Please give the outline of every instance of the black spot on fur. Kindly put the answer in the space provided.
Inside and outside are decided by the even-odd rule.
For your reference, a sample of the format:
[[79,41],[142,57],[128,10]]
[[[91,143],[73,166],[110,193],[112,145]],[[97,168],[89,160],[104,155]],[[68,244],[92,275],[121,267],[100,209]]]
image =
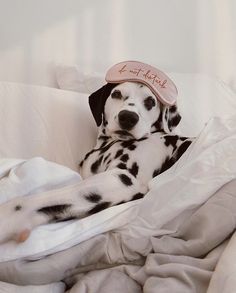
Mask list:
[[104,113],[102,117],[103,126],[106,127],[108,123],[106,119]]
[[120,160],[123,162],[127,162],[129,159],[129,155],[127,154],[125,154],[121,156]]
[[116,204],[117,205],[119,205],[125,203],[125,201],[121,201]]
[[102,155],[100,158],[91,165],[91,172],[93,173],[97,173],[98,170],[101,164],[103,157]]
[[122,137],[128,137],[132,136],[128,131],[124,130],[118,130],[113,133],[120,135],[118,136]]
[[151,96],[147,97],[144,101],[144,105],[145,107],[149,112],[156,104],[155,99],[152,97]]
[[147,139],[149,137],[143,137],[137,140],[138,141],[142,141]]
[[50,216],[55,217],[67,211],[71,206],[71,204],[65,204],[63,205],[57,205],[44,207],[38,210],[37,211],[37,212],[46,214],[46,215]]
[[119,163],[117,166],[118,168],[123,169],[127,169],[127,168],[126,164],[122,163]]
[[172,158],[166,157],[166,158],[163,163],[161,167],[158,169],[154,170],[153,174],[153,178],[162,173],[171,167],[176,161],[172,156]]
[[187,149],[190,145],[192,141],[184,141],[179,147],[176,152],[171,158],[167,157],[166,158],[163,163],[161,167],[161,168],[154,170],[153,174],[153,178],[167,170],[174,165]]
[[105,135],[101,135],[97,138],[100,140],[102,140],[106,141],[110,138],[109,137]]
[[163,163],[159,171],[159,175],[160,174],[167,170],[171,167],[173,166],[176,161],[173,157],[171,158],[167,157]]
[[154,178],[155,177],[160,174],[160,173],[159,169],[155,169],[157,170],[154,170],[152,177]]
[[110,152],[104,159],[104,164],[110,156]]
[[112,98],[115,99],[121,99],[122,97],[121,91],[119,90],[114,90],[111,95]]
[[60,218],[62,219],[58,218],[54,218],[54,220],[58,223],[59,222],[63,222],[72,220],[76,220],[79,218],[75,216],[69,216],[66,218]]
[[140,193],[135,194],[132,198],[131,201],[134,200],[140,199],[144,197],[144,194]]
[[133,144],[129,146],[128,149],[132,151],[135,149],[136,149],[136,145]]
[[182,141],[184,141],[190,138],[187,137],[180,137],[178,138]]
[[170,107],[169,110],[171,113],[177,112],[177,107],[178,106],[174,105]]
[[100,150],[99,155],[100,153],[100,155],[105,153],[110,147],[109,145],[106,145],[106,143],[104,144],[102,144]]
[[129,169],[127,170],[135,177],[136,177],[138,173],[139,169],[139,167],[135,161],[132,165],[133,166]]
[[101,195],[95,193],[91,193],[89,194],[84,196],[87,201],[88,199],[88,201],[93,203],[97,203],[102,199]]
[[163,137],[165,141],[166,142],[164,142],[167,147],[171,145],[173,148],[173,153],[176,150],[177,144],[179,137],[178,135],[167,135]]
[[121,145],[123,148],[127,148],[132,145],[133,145],[135,141],[133,140],[126,140],[128,141],[123,141],[121,144]]
[[111,203],[112,202],[102,202],[100,203],[95,206],[95,207],[88,211],[88,215],[91,215],[99,212],[109,207],[110,207]]
[[175,155],[176,161],[179,159],[188,148],[191,144],[193,142],[191,141],[184,141],[179,147],[177,150]]
[[141,138],[136,140],[132,139],[133,140],[122,141],[121,143],[121,147],[126,148],[128,148],[130,150],[134,150],[137,146],[136,147],[135,143],[137,140],[138,142],[141,141],[148,139],[148,137],[143,137]]
[[122,183],[127,186],[131,186],[133,184],[131,178],[128,176],[124,174],[119,174],[121,175],[118,175]]
[[121,150],[118,150],[115,156],[115,159],[119,157],[123,154],[123,149],[119,149]]
[[168,112],[166,110],[165,115],[165,120],[167,121],[168,116]]
[[134,145],[135,141],[135,140],[132,139],[132,140],[123,141],[121,144],[122,147],[124,148],[128,148],[130,150],[134,150],[136,147],[135,143]]
[[136,104],[132,103],[128,103],[129,106],[134,106]]
[[100,154],[102,154],[106,152],[112,145],[116,143],[116,141],[112,141],[111,143],[107,144],[106,143],[98,149],[95,150],[100,150]]
[[104,140],[100,146],[100,149],[103,149],[107,144],[106,140],[105,142]]
[[168,126],[170,130],[174,127],[178,125],[181,119],[181,116],[178,114],[176,115],[170,119],[168,121]]
[[84,160],[80,163],[84,164],[82,162],[88,159],[88,158],[91,154],[95,152],[95,149],[92,150],[85,155]]
[[19,211],[23,208],[22,207],[21,205],[16,205],[14,209],[16,210],[14,211]]
[[84,160],[86,160],[90,155],[91,154],[95,151],[93,150],[92,150],[86,154]]
[[179,135],[167,135],[163,137],[165,141],[166,142],[164,142],[166,146],[173,145],[171,146],[176,147],[176,143],[177,143],[179,137],[177,136]]
[[163,131],[163,127],[162,116],[162,112],[161,112],[157,120],[152,126],[153,127],[157,128],[156,129],[156,131]]

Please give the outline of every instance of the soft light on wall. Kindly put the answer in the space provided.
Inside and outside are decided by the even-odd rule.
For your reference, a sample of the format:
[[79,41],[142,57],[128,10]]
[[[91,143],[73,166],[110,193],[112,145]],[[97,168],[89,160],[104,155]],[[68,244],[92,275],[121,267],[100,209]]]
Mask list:
[[87,1],[77,0],[44,0],[40,1],[32,0],[10,1],[0,0],[1,9],[0,14],[0,80],[20,81],[21,82],[56,86],[55,78],[53,72],[55,64],[61,63],[79,66],[82,71],[95,71],[104,72],[111,64],[127,59],[137,59],[155,65],[165,71],[204,73],[218,76],[223,80],[236,88],[236,74],[234,66],[236,59],[235,52],[236,28],[233,23],[236,16],[236,4],[234,0],[181,0],[149,0],[145,1],[141,0],[91,0]]

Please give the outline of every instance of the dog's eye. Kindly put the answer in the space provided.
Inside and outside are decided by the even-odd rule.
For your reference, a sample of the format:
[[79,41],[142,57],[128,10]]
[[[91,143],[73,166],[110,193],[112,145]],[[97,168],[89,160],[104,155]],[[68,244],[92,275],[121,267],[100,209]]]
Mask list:
[[112,92],[111,97],[115,99],[121,99],[122,97],[122,95],[120,91],[118,90],[116,90]]
[[156,104],[155,99],[152,97],[151,96],[147,97],[144,101],[144,105],[147,110],[151,110]]

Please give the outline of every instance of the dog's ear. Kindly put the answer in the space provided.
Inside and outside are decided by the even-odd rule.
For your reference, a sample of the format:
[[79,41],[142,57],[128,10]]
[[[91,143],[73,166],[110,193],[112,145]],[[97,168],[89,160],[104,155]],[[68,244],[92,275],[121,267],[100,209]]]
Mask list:
[[172,105],[174,106],[164,106],[162,113],[162,118],[164,131],[167,132],[172,132],[172,131],[179,123],[181,119],[181,115],[179,113],[176,105]]
[[108,83],[89,96],[89,102],[90,108],[92,112],[94,118],[96,122],[97,126],[100,126],[102,122],[102,115],[104,111],[104,108],[106,101],[110,94],[112,90],[117,84],[109,83]]
[[179,113],[176,105],[172,105],[174,106],[162,106],[160,114],[158,119],[154,125],[158,131],[165,131],[166,133],[170,133],[179,123],[181,119],[181,115]]

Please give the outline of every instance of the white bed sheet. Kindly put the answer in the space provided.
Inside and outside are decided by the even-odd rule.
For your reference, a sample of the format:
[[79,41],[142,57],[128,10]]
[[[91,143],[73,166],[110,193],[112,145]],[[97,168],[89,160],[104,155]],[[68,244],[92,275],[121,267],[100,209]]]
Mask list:
[[214,273],[210,282],[209,289],[208,287],[207,293],[235,293],[236,289],[236,255],[236,233],[234,233],[234,234],[231,238],[220,259],[217,265]]
[[65,291],[65,284],[62,282],[53,283],[44,285],[40,285],[32,286],[34,285],[24,286],[20,286],[8,283],[2,282],[0,280],[0,291],[3,293],[64,293]]

